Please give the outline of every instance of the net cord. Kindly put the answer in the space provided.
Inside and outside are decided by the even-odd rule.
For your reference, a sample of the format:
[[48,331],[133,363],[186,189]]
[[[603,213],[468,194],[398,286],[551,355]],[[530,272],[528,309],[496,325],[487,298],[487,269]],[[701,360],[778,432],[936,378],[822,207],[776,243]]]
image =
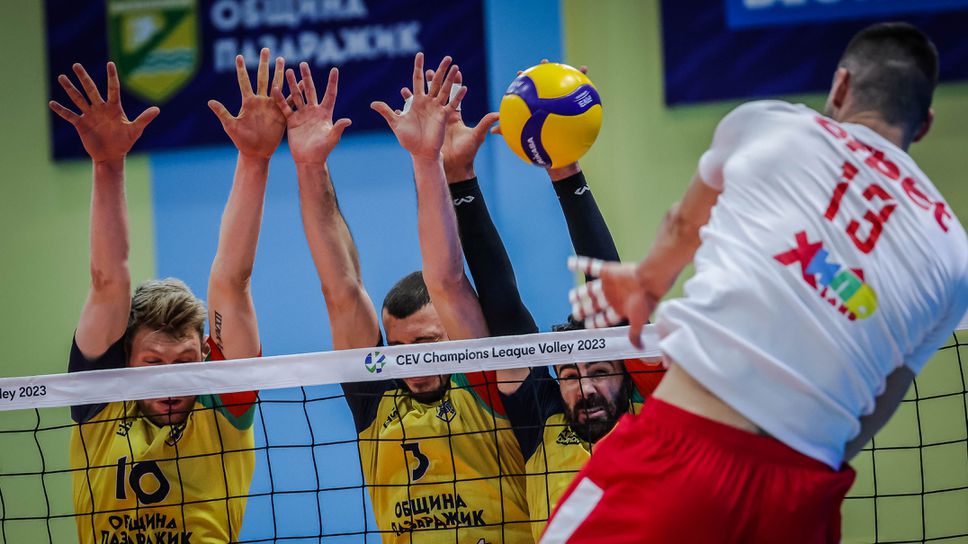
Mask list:
[[[628,327],[581,330],[403,345],[252,358],[214,363],[191,363],[4,378],[0,378],[0,411],[118,402],[162,397],[226,393],[256,389],[265,390],[416,377],[434,374],[448,374],[609,360],[639,359],[660,362],[659,338],[655,325],[646,325],[641,337],[644,349],[635,348],[627,338]],[[968,314],[959,323],[958,331],[968,330]]]
[[0,379],[0,411],[105,403],[165,397],[227,393],[257,389],[264,390],[405,378],[438,374],[447,374],[608,360],[640,359],[659,362],[658,334],[651,324],[642,332],[643,349],[635,348],[627,338],[627,327],[559,332],[405,345],[241,359],[214,363],[190,363],[5,378]]

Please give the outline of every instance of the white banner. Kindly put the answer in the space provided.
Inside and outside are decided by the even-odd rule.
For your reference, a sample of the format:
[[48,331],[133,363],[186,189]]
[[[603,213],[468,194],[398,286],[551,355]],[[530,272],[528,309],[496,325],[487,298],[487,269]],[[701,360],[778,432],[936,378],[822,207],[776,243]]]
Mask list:
[[309,353],[205,363],[189,363],[0,379],[0,411],[47,407],[57,407],[176,396],[209,394],[403,378],[439,374],[446,374],[607,360],[637,359],[659,360],[658,338],[653,325],[648,325],[642,337],[646,349],[640,350],[631,345],[627,337],[628,327],[537,334],[326,352]]

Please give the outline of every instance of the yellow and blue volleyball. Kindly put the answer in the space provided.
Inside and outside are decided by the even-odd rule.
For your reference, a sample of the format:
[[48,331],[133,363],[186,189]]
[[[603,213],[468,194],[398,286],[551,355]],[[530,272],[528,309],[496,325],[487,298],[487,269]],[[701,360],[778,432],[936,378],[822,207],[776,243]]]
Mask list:
[[571,66],[557,63],[543,63],[525,70],[510,84],[501,102],[500,111],[501,132],[510,149],[526,161],[545,168],[557,168],[576,162],[592,146],[600,130],[602,113],[601,99],[595,87],[586,75]]

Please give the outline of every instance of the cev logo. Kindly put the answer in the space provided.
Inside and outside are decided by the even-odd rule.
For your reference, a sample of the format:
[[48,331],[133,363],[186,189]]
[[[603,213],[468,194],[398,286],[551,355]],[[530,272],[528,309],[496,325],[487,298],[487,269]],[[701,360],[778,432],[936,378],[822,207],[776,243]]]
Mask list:
[[386,358],[381,352],[377,351],[378,352],[372,352],[367,354],[364,361],[365,367],[369,373],[381,373],[386,364]]

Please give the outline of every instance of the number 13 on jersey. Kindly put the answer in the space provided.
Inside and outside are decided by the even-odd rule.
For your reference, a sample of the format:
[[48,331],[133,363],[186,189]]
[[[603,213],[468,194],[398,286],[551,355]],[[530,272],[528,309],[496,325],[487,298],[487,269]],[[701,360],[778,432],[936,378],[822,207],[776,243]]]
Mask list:
[[[870,224],[866,236],[859,234],[861,223],[854,219],[849,220],[845,231],[856,247],[865,254],[870,253],[874,248],[888,220],[897,207],[895,200],[883,187],[876,183],[872,183],[862,192],[862,196],[869,202],[874,203],[875,199],[883,204],[878,211],[867,209],[862,218]],[[850,183],[858,173],[858,168],[846,160],[842,166],[842,171],[840,180],[834,189],[831,200],[823,217],[830,221],[834,221],[840,208],[842,200],[849,187]]]

